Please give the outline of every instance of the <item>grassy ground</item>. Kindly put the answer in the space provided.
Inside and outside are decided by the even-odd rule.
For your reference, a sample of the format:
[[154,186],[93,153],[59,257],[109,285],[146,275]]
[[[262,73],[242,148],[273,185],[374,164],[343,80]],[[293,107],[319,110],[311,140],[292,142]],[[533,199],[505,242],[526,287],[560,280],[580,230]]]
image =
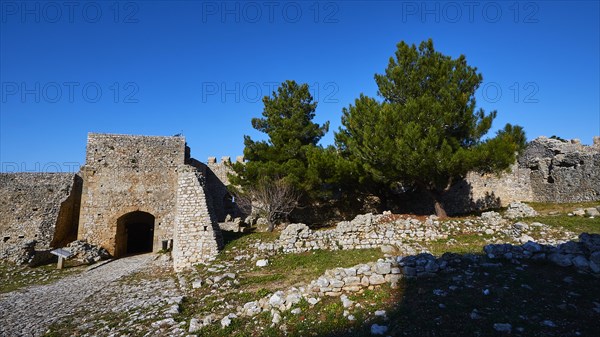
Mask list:
[[[226,329],[216,323],[197,332],[204,336],[371,336],[371,324],[379,324],[389,327],[386,335],[397,336],[497,336],[504,335],[493,328],[495,323],[507,323],[511,325],[511,336],[600,336],[600,290],[597,277],[578,273],[574,270],[544,263],[533,263],[521,265],[505,262],[485,267],[467,263],[460,269],[428,279],[402,280],[397,290],[385,285],[348,296],[361,307],[344,308],[339,298],[324,298],[312,308],[303,301],[298,307],[302,310],[300,314],[282,313],[284,324],[271,325],[272,314],[264,313],[252,318],[238,318]],[[279,255],[272,257],[270,266],[263,270],[253,269],[240,274],[241,288],[254,291],[254,296],[237,296],[239,300],[251,301],[288,285],[301,284],[317,277],[326,269],[341,266],[349,266],[368,261],[374,261],[380,254],[377,250],[363,251],[358,250]],[[533,205],[542,215],[521,220],[527,223],[541,222],[558,231],[600,233],[600,219],[570,217],[565,214],[579,207],[590,207],[598,203],[578,203],[574,204],[537,204]],[[482,249],[489,239],[500,234],[489,235],[467,232],[423,245],[437,256],[447,252],[462,254],[481,255]],[[373,314],[376,310],[386,310],[384,318]],[[348,320],[347,315],[353,315],[355,320]],[[236,249],[234,240],[229,247]],[[243,239],[251,240],[251,236]]]
[[453,236],[451,242],[447,239],[442,239],[430,242],[423,245],[425,247],[434,255],[440,256],[446,252],[461,254],[478,254],[482,252],[482,248],[487,244],[486,239],[491,238],[491,235],[480,234],[476,233],[467,233]]
[[527,223],[538,222],[548,225],[555,228],[560,228],[577,233],[581,233],[585,232],[590,233],[600,233],[600,218],[587,218],[563,215],[556,215],[555,216],[549,215],[527,218],[526,221]]
[[50,264],[33,268],[26,266],[17,266],[11,263],[3,261],[0,261],[0,293],[4,293],[14,291],[28,286],[35,285],[46,284],[54,282],[61,278],[77,273],[82,272],[87,267],[81,266],[72,266],[68,260],[65,264],[65,267],[61,270],[57,270],[55,264]]
[[[389,328],[385,335],[398,336],[497,336],[504,335],[494,330],[494,324],[507,323],[511,325],[511,336],[597,336],[600,331],[600,290],[597,286],[598,279],[587,275],[578,274],[573,269],[544,264],[535,264],[520,266],[507,263],[499,267],[480,267],[465,265],[461,269],[429,279],[403,280],[396,290],[386,285],[348,296],[361,306],[345,310],[339,298],[325,298],[312,308],[305,302],[297,306],[302,310],[300,314],[284,313],[282,320],[285,324],[277,326],[271,324],[271,313],[263,313],[253,318],[236,319],[231,326],[223,329],[218,324],[207,327],[198,332],[200,336],[308,336],[371,336],[371,325],[378,324]],[[377,310],[385,310],[385,316],[374,316]],[[348,320],[347,315],[354,315],[354,320]]]
[[555,213],[566,214],[573,211],[578,208],[586,208],[599,206],[600,202],[589,202],[567,203],[549,203],[531,202],[527,202],[527,204],[534,208],[536,211],[542,215],[547,215],[550,213]]

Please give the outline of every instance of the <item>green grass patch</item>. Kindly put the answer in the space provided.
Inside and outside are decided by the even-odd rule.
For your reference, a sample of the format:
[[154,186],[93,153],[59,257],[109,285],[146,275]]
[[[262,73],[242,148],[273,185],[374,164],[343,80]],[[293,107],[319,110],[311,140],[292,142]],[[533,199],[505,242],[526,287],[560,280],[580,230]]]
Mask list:
[[562,214],[566,214],[578,208],[584,208],[596,207],[600,205],[600,202],[597,201],[593,202],[586,202],[564,203],[552,203],[530,202],[525,203],[534,208],[537,212],[543,215],[548,213],[557,212]]
[[526,223],[539,222],[555,228],[563,228],[570,231],[577,233],[581,233],[585,232],[590,233],[596,233],[600,234],[600,218],[592,218],[573,216],[562,215],[552,216],[548,215],[546,216],[542,216],[527,218]]
[[[469,234],[463,234],[455,235],[448,239],[441,239],[422,244],[433,254],[438,256],[448,252],[462,254],[478,254],[482,252],[483,247],[487,244],[486,239],[489,239],[493,236],[482,234],[473,233]],[[497,237],[499,234],[496,234]]]
[[238,233],[226,231],[222,231],[224,246],[223,250],[219,254],[218,259],[223,260],[228,260],[237,254],[241,250],[247,249],[250,245],[259,241],[266,242],[274,242],[279,236],[279,232],[268,232]]
[[269,269],[286,275],[293,274],[300,276],[305,280],[311,280],[321,275],[328,269],[339,267],[350,267],[359,264],[373,261],[384,256],[379,248],[375,249],[339,250],[335,251],[317,250],[296,254],[284,254],[278,255],[272,258]]
[[36,267],[18,266],[6,261],[0,261],[0,293],[5,293],[14,291],[28,286],[49,284],[67,276],[81,272],[85,270],[85,266],[70,266],[66,265],[64,269],[58,270],[55,264],[50,264]]
[[261,288],[270,289],[273,291],[310,282],[312,280],[323,274],[326,270],[338,267],[350,267],[359,264],[373,261],[384,256],[379,249],[364,249],[362,250],[344,250],[332,251],[318,250],[295,254],[280,254],[269,258],[269,266],[262,268],[255,267],[246,273],[240,273],[240,289],[245,289],[254,292]]
[[240,282],[241,286],[251,285],[256,286],[260,286],[286,279],[286,275],[275,273],[273,274],[264,274],[249,276],[244,277]]

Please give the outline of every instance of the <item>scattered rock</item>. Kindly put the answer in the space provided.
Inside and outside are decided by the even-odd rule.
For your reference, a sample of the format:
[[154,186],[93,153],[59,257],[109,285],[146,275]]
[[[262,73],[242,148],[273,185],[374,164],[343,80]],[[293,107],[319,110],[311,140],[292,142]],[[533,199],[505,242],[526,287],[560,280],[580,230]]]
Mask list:
[[268,265],[269,263],[270,262],[266,259],[261,259],[256,262],[256,266],[260,267],[264,267]]
[[65,249],[69,251],[73,254],[72,259],[88,264],[94,263],[99,261],[111,257],[107,250],[101,247],[90,244],[84,240],[77,240],[70,243]]
[[533,208],[523,203],[519,202],[513,202],[508,205],[508,208],[504,214],[504,218],[513,219],[538,216],[538,214]]
[[549,320],[545,320],[541,322],[542,325],[548,327],[555,327],[557,326],[553,321]]
[[373,324],[371,327],[371,334],[376,335],[384,335],[388,330],[388,328],[389,327],[376,324]]
[[600,216],[600,211],[596,208],[594,207],[590,207],[592,208],[586,208],[585,211],[585,215],[589,217],[595,217]]
[[347,299],[349,298],[345,295],[341,295],[340,298],[342,302],[342,304],[344,308],[348,308],[352,306],[354,303],[354,301]]
[[229,326],[231,323],[232,319],[237,318],[237,315],[231,313],[226,316],[222,318],[220,322],[222,327],[224,328]]
[[192,333],[200,329],[202,326],[197,318],[192,318],[189,323],[189,333]]
[[510,333],[512,330],[512,325],[508,323],[495,323],[493,326],[494,330],[499,331],[497,332]]

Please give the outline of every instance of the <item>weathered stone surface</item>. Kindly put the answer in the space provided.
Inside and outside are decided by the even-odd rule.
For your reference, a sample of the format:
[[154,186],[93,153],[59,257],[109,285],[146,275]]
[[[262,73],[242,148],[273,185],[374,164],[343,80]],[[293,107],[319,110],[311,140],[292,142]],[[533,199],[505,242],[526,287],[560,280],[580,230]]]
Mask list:
[[266,259],[259,259],[261,260],[257,260],[256,265],[256,266],[260,267],[264,267],[268,265],[269,263],[270,262]]
[[[460,213],[491,208],[506,206],[512,202],[525,201],[548,202],[565,202],[596,201],[600,199],[600,145],[588,146],[576,143],[565,142],[545,137],[539,137],[528,143],[527,147],[509,171],[498,176],[494,174],[481,174],[474,172],[470,172],[465,179],[452,186],[442,199],[448,213]],[[428,199],[425,195],[418,200],[422,203]]]
[[21,247],[27,242],[36,241],[35,249],[40,250],[63,247],[76,238],[79,218],[79,206],[82,184],[80,176],[74,173],[0,173],[0,259],[8,259],[14,262],[27,263],[36,254],[34,250],[27,260],[22,259]]
[[[508,208],[504,214],[504,218],[505,217],[509,219],[513,219],[538,216],[538,214],[533,208],[523,203],[519,202],[513,202],[508,205]],[[523,228],[518,228],[521,229]]]
[[512,330],[512,325],[508,323],[495,323],[493,326],[494,330],[504,333],[510,333]]
[[73,255],[72,259],[75,259],[84,263],[90,264],[110,257],[110,254],[104,248],[96,246],[80,240],[77,240],[70,243],[66,249],[66,250],[70,251]]
[[379,274],[374,274],[369,277],[369,283],[372,285],[377,285],[385,283],[385,277]]

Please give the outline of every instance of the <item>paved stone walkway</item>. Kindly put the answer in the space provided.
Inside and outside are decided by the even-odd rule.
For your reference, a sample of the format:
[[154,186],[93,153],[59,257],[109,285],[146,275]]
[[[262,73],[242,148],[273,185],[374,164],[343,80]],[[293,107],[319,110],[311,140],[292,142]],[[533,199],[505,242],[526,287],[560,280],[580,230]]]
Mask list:
[[156,256],[153,254],[145,254],[119,259],[108,263],[95,269],[64,278],[52,284],[35,286],[0,295],[0,336],[40,336],[46,332],[51,323],[61,318],[72,314],[82,307],[87,305],[91,298],[99,296],[99,292],[108,287],[110,283],[141,269],[149,263]]

